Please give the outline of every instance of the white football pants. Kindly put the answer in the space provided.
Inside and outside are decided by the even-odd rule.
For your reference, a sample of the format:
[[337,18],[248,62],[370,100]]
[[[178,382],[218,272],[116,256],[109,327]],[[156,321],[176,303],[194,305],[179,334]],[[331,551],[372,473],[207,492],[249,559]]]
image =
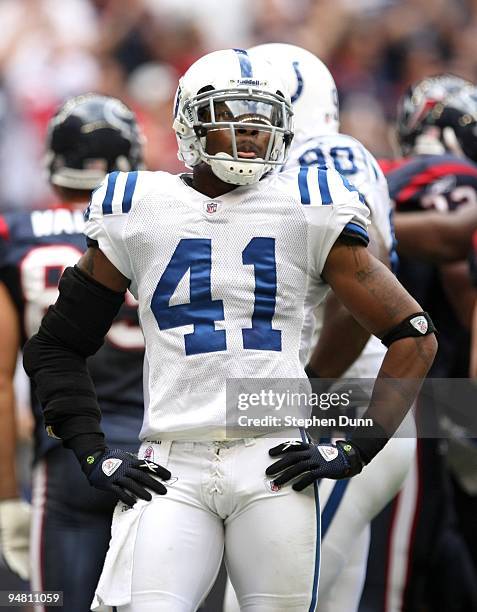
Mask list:
[[[243,610],[250,612],[312,612],[316,607],[319,565],[320,520],[316,485],[299,494],[288,485],[274,493],[264,470],[276,460],[268,456],[268,450],[285,440],[267,437],[244,440],[203,443],[162,441],[162,443],[146,442],[141,445],[140,454],[168,468],[173,473],[165,496],[154,495],[152,502],[140,501],[131,509],[119,502],[114,514],[110,547],[93,604],[93,610],[110,612],[112,605],[120,612],[191,612],[197,609],[214,583],[224,552],[227,569]],[[289,439],[301,439],[298,430],[291,430]]]
[[[321,566],[318,599],[318,612],[354,612],[358,607],[365,579],[370,536],[370,522],[390,502],[400,489],[412,464],[416,446],[416,429],[411,409],[395,435],[384,448],[360,474],[350,479],[338,481],[324,479],[318,484],[321,510]],[[360,357],[343,376],[343,380],[352,379],[375,379],[386,351],[377,338],[373,337]],[[238,612],[240,608],[229,581],[225,593],[224,612]]]
[[[365,577],[370,533],[369,523],[391,500],[402,486],[413,459],[415,448],[415,439],[395,437],[384,448],[360,474],[350,479],[337,481],[326,479],[321,480],[319,487],[322,527],[321,567],[317,608],[319,612],[332,612],[341,611],[352,612],[358,608]],[[224,612],[237,612],[241,609],[231,587],[229,582],[226,588]],[[409,414],[405,422],[412,429],[412,419]]]

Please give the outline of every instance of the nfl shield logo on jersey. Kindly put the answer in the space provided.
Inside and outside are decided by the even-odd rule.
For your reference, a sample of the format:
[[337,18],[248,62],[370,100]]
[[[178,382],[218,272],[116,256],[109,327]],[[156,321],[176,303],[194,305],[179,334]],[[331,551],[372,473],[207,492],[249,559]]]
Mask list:
[[422,334],[426,334],[426,333],[428,329],[428,323],[425,317],[421,315],[411,319],[410,322],[413,327]]
[[212,214],[217,212],[218,208],[218,203],[216,202],[206,202],[206,211],[208,214]]
[[144,455],[144,459],[152,461],[154,461],[154,449],[150,444],[145,450]]

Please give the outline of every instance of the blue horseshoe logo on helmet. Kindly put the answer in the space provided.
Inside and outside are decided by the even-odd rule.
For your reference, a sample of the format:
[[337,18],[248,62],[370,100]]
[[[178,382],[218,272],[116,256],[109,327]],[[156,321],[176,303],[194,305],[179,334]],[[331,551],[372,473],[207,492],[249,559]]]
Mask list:
[[298,61],[294,61],[292,65],[296,75],[297,79],[297,88],[295,92],[292,96],[291,98],[291,102],[294,103],[299,98],[302,93],[304,84],[303,79],[301,72],[299,68],[299,63]]

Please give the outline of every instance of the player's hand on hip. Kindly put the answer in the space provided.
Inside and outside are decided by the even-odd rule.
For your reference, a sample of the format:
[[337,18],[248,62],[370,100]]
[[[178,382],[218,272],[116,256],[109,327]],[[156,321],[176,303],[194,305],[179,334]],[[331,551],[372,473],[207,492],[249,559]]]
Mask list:
[[29,580],[29,551],[30,531],[31,509],[30,505],[21,499],[12,499],[0,501],[0,546],[5,562],[9,569],[19,576],[23,580]]
[[92,486],[105,491],[115,494],[121,501],[130,506],[134,505],[138,498],[149,501],[153,498],[149,490],[160,495],[167,494],[167,489],[157,478],[166,481],[171,478],[171,473],[165,468],[151,461],[144,459],[139,459],[134,455],[123,450],[106,448],[103,452],[98,452],[86,456],[82,462],[82,468]]
[[364,465],[357,449],[352,443],[345,441],[338,441],[334,444],[315,444],[297,441],[282,443],[268,451],[271,457],[282,457],[266,469],[266,475],[271,476],[279,475],[273,481],[277,486],[281,486],[298,477],[292,486],[293,490],[300,491],[320,478],[339,479],[348,478],[361,472]]

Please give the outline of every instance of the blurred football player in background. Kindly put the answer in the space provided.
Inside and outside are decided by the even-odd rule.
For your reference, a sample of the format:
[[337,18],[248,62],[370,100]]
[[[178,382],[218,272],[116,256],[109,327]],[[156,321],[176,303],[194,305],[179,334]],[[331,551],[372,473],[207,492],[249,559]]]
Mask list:
[[[397,121],[397,137],[404,157],[387,175],[390,193],[397,206],[396,223],[399,256],[399,278],[411,293],[431,312],[440,332],[439,350],[429,376],[442,379],[467,378],[469,370],[470,326],[476,296],[470,281],[467,257],[477,204],[477,96],[474,84],[453,75],[446,74],[424,79],[409,88],[400,102]],[[462,383],[453,393],[451,381],[447,380],[446,385],[420,395],[416,416],[419,438],[416,459],[401,493],[374,524],[367,579],[360,611],[370,612],[379,608],[387,612],[418,612],[426,606],[436,610],[457,611],[477,608],[477,581],[469,550],[476,550],[475,524],[477,483],[475,468],[475,446],[469,443],[461,426],[475,407],[475,393],[464,396]],[[466,219],[469,226],[461,225],[463,241],[450,257],[447,243],[439,250],[439,234],[432,235],[433,224],[419,233],[419,225],[426,225],[427,213],[442,226],[448,216],[451,231]],[[458,426],[461,435],[451,434],[448,441],[443,439],[455,430],[453,424]],[[460,254],[460,260],[450,264],[442,263]],[[446,408],[442,415],[436,407],[439,403]],[[440,432],[441,439],[437,439],[435,432]],[[428,259],[419,261],[417,255]]]
[[[392,175],[399,201],[395,217],[396,232],[399,236],[399,252],[408,258],[428,259],[437,262],[465,259],[469,251],[471,239],[477,227],[477,200],[473,178],[464,178],[475,176],[475,167],[461,159],[465,157],[475,161],[477,155],[473,127],[475,122],[472,83],[457,76],[449,74],[424,80],[409,89],[400,101],[398,113],[397,144],[403,157],[395,161],[383,160],[383,167],[389,177],[392,171],[401,167],[401,172]],[[466,91],[466,100],[454,100],[455,108],[444,108],[441,97],[451,95],[463,95]],[[422,205],[413,207],[412,202],[420,200]],[[444,186],[437,183],[438,179],[443,179]],[[445,200],[450,196],[451,204]],[[417,151],[419,158],[413,157]]]
[[[27,339],[38,330],[42,317],[58,296],[58,281],[64,269],[75,262],[85,249],[83,212],[93,191],[108,172],[134,170],[140,167],[142,159],[142,137],[133,113],[118,99],[92,94],[87,94],[67,100],[50,121],[47,144],[47,163],[50,183],[61,199],[61,205],[45,210],[6,213],[0,220],[0,301],[2,315],[0,322],[0,344],[2,387],[2,443],[0,447],[0,521],[3,553],[10,568],[26,579],[29,574],[27,539],[29,516],[20,498],[14,470],[15,450],[14,402],[12,385],[16,356]],[[64,609],[70,612],[88,612],[102,567],[110,536],[111,516],[118,497],[91,488],[71,452],[61,447],[61,441],[47,436],[39,402],[32,393],[31,402],[35,420],[33,494],[31,540],[31,589],[64,591]],[[103,427],[116,446],[125,449],[136,449],[143,413],[142,374],[144,347],[133,298],[130,294],[114,322],[102,348],[88,363],[102,409]]]
[[[394,241],[391,218],[392,210],[386,181],[376,159],[355,138],[339,133],[339,115],[337,90],[332,76],[326,66],[314,55],[302,48],[284,44],[265,44],[249,50],[251,56],[263,57],[276,65],[287,80],[293,105],[295,135],[285,169],[301,166],[303,174],[309,166],[335,167],[364,198],[363,205],[369,207],[371,224],[368,230],[372,253],[389,267],[395,262]],[[336,482],[324,479],[320,483],[320,497],[322,520],[322,558],[319,591],[319,610],[357,610],[365,574],[369,539],[370,521],[393,497],[402,483],[412,460],[415,444],[412,418],[410,414],[406,422],[407,436],[394,438],[367,469],[354,479]],[[313,314],[313,335],[304,334],[303,358],[305,364],[312,357],[307,371],[310,377],[335,378],[342,376],[348,379],[359,378],[374,380],[379,372],[386,349],[377,337],[371,337],[331,292],[325,302]],[[239,609],[228,584],[225,608],[226,612]],[[313,356],[311,352],[320,338]],[[362,413],[367,405],[361,405]]]

